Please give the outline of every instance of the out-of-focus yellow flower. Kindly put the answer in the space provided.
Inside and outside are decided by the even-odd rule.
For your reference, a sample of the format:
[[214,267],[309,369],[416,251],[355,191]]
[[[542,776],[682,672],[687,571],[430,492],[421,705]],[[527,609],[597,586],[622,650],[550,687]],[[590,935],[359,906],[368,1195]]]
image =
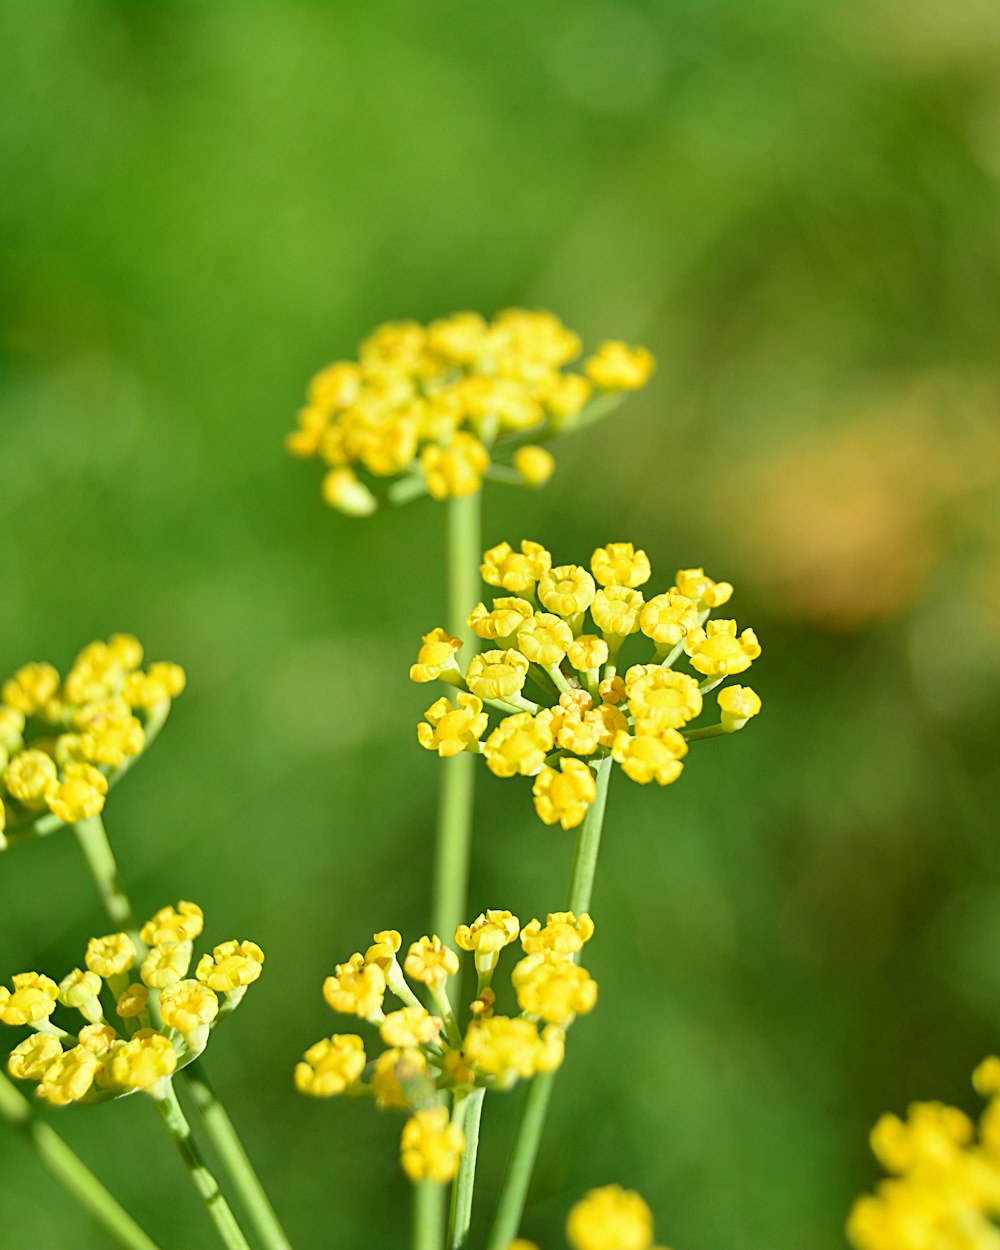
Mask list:
[[418,740],[425,749],[437,752],[444,759],[475,747],[488,724],[488,716],[482,711],[483,703],[476,695],[459,692],[454,705],[448,698],[441,697],[425,711],[425,722],[417,725]]
[[518,963],[512,974],[512,983],[516,991],[519,1005],[526,1014],[562,1028],[568,1027],[576,1016],[591,1011],[597,1001],[597,984],[585,969],[567,958],[548,951],[541,951],[527,956]]
[[482,699],[506,700],[518,694],[524,686],[529,667],[528,659],[518,650],[509,648],[504,650],[489,650],[473,657],[468,666],[466,681],[471,691]]
[[32,662],[21,667],[0,688],[0,698],[5,705],[26,717],[35,715],[55,694],[59,685],[59,672],[49,663]]
[[96,816],[103,808],[108,786],[107,777],[96,768],[86,763],[70,763],[63,769],[63,780],[53,785],[46,796],[49,808],[61,821],[71,823]]
[[42,1078],[48,1066],[63,1054],[62,1044],[58,1038],[45,1034],[34,1034],[21,1042],[10,1054],[7,1066],[10,1075],[20,1080],[38,1081]]
[[595,580],[601,587],[620,586],[631,588],[636,588],[646,583],[651,575],[651,566],[645,551],[636,549],[633,543],[611,543],[596,549],[591,558],[591,567]]
[[53,1106],[65,1106],[85,1099],[103,1066],[100,1057],[87,1047],[78,1046],[65,1051],[44,1067],[36,1090],[37,1096]]
[[585,372],[592,382],[602,390],[634,390],[645,386],[656,364],[651,353],[643,347],[630,347],[622,341],[608,341],[600,345],[596,353],[584,362]]
[[457,973],[459,965],[457,955],[436,936],[430,937],[425,936],[411,944],[403,965],[406,975],[431,987],[441,984],[449,977]]
[[559,1067],[564,1056],[564,1035],[560,1029],[550,1025],[540,1034],[537,1025],[528,1019],[492,1016],[472,1020],[466,1032],[464,1050],[465,1056],[478,1072],[495,1079],[501,1087],[508,1087],[520,1079],[527,1079],[540,1072],[552,1071]]
[[737,626],[734,620],[714,620],[708,622],[706,627],[693,630],[686,637],[684,647],[694,668],[707,676],[731,676],[745,671],[762,652],[753,629],[746,629],[737,637]]
[[378,500],[352,469],[347,467],[333,467],[325,475],[322,482],[322,499],[330,506],[349,516],[360,517],[369,516],[378,509]]
[[404,1171],[412,1181],[448,1182],[455,1176],[465,1144],[464,1134],[460,1128],[450,1123],[446,1109],[440,1106],[416,1112],[404,1127],[401,1139],[401,1160]]
[[132,672],[126,677],[122,686],[122,696],[131,707],[149,711],[177,697],[184,691],[186,684],[186,674],[180,665],[168,662],[157,662],[150,665],[147,672]]
[[380,1014],[386,987],[385,973],[377,964],[365,964],[363,955],[355,953],[349,961],[336,967],[335,975],[326,978],[323,987],[323,995],[329,1006],[337,1012],[358,1016],[365,1019],[376,1019]]
[[334,1034],[330,1037],[322,1039],[309,1048],[295,1068],[294,1078],[297,1091],[312,1097],[325,1098],[340,1094],[360,1077],[365,1067],[366,1057],[363,1041],[359,1036]]
[[439,1017],[433,1016],[422,1006],[408,1006],[386,1015],[380,1026],[380,1031],[383,1041],[390,1047],[402,1049],[413,1048],[435,1042],[441,1033],[442,1021]]
[[44,805],[47,796],[58,783],[58,771],[55,763],[50,756],[39,750],[28,749],[15,756],[6,769],[4,780],[10,795],[29,808],[36,808]]
[[547,754],[555,746],[550,722],[542,717],[525,712],[512,715],[504,718],[483,744],[483,751],[490,770],[499,777],[510,777],[516,775],[533,776],[541,770]]
[[544,927],[538,919],[533,919],[522,929],[521,936],[522,947],[526,954],[549,952],[564,956],[575,955],[592,938],[595,931],[594,923],[588,913],[581,913],[578,917],[571,911],[548,914]]
[[377,1105],[381,1108],[405,1109],[411,1106],[406,1087],[415,1085],[426,1078],[428,1070],[427,1060],[422,1051],[411,1048],[402,1050],[392,1048],[379,1055],[373,1066],[371,1082]]
[[648,1206],[638,1193],[627,1191],[615,1184],[588,1192],[571,1210],[567,1221],[566,1236],[573,1250],[650,1250],[653,1240],[653,1220]]
[[432,443],[425,446],[420,455],[420,462],[429,492],[433,498],[440,500],[461,497],[475,493],[481,486],[483,477],[490,465],[490,456],[482,442],[476,436],[459,431],[455,434],[449,444],[443,447]]
[[481,572],[484,581],[489,585],[499,587],[514,595],[523,595],[533,592],[536,584],[547,574],[551,567],[551,556],[547,549],[536,542],[525,540],[520,543],[520,552],[515,552],[509,543],[503,542],[485,552]]
[[536,812],[544,823],[548,825],[559,823],[566,830],[574,828],[581,824],[590,805],[596,797],[596,782],[590,768],[579,759],[564,758],[559,761],[559,771],[546,765],[537,775],[533,787],[533,795]]
[[144,747],[145,737],[141,722],[134,716],[128,703],[122,697],[114,697],[84,705],[74,716],[74,725],[80,732],[80,748],[87,760],[93,763],[111,767],[118,767],[129,757],[138,755]]
[[759,696],[749,687],[729,686],[722,689],[717,696],[721,714],[721,724],[729,731],[738,731],[753,717],[759,714],[762,705]]
[[416,663],[410,668],[410,679],[418,683],[425,683],[442,678],[451,673],[458,674],[459,670],[454,654],[463,646],[461,640],[447,633],[443,628],[438,627],[423,636]]
[[537,488],[544,486],[552,476],[555,468],[555,459],[547,449],[537,445],[528,444],[519,448],[514,454],[512,460],[513,466],[527,485]]
[[34,972],[15,974],[12,979],[13,991],[0,985],[0,1022],[11,1026],[36,1025],[48,1018],[54,1010],[59,996],[59,986],[51,978]]

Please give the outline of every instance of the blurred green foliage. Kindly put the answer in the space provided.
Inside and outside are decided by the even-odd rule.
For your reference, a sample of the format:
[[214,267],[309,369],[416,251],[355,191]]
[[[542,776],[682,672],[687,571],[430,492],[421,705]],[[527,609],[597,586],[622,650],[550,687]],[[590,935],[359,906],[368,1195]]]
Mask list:
[[[586,337],[643,340],[661,361],[654,383],[610,421],[563,445],[554,482],[540,495],[490,491],[485,539],[537,537],[570,562],[608,539],[641,542],[664,583],[681,563],[738,581],[734,611],[765,643],[754,677],[766,711],[739,739],[693,749],[682,781],[666,792],[616,779],[595,907],[600,1008],[574,1030],[523,1231],[553,1249],[570,1202],[586,1187],[615,1180],[641,1189],[655,1208],[659,1239],[682,1250],[823,1250],[840,1245],[849,1201],[876,1176],[864,1139],[878,1111],[923,1096],[967,1104],[970,1067],[1000,1043],[1000,850],[996,835],[1000,625],[996,429],[1000,316],[1000,14],[992,0],[819,0],[503,3],[4,3],[0,4],[0,306],[2,443],[0,669],[41,657],[66,665],[83,642],[122,628],[188,669],[190,684],[161,741],[113,797],[107,821],[139,908],[191,896],[206,907],[208,938],[253,937],[268,950],[266,975],[235,1021],[214,1039],[209,1062],[298,1245],[406,1245],[406,1190],[395,1161],[399,1119],[359,1104],[310,1103],[291,1092],[291,1068],[304,1047],[335,1026],[318,990],[324,975],[379,927],[424,932],[437,765],[413,740],[426,697],[405,679],[418,635],[441,619],[441,511],[428,500],[354,524],[323,509],[315,465],[289,461],[280,445],[308,376],[383,319],[520,305],[551,307]],[[209,1247],[213,1239],[149,1105],[140,1099],[52,1118],[164,1246]],[[103,923],[71,838],[59,836],[3,858],[0,882],[0,967],[63,971]],[[571,839],[536,822],[527,789],[481,774],[472,902],[532,915],[562,905]],[[107,1243],[0,1125],[5,1244],[97,1248]],[[518,1096],[487,1105],[478,1228],[493,1203]]]

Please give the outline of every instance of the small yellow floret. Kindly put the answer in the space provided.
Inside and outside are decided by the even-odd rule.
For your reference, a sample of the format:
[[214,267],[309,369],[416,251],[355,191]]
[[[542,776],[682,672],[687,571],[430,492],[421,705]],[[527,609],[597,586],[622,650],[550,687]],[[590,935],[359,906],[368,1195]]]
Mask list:
[[518,650],[530,661],[546,668],[558,666],[573,643],[573,633],[568,624],[557,615],[537,611],[520,625],[517,635]]
[[363,954],[355,953],[348,962],[337,966],[334,975],[326,978],[323,987],[323,994],[326,1001],[333,1010],[367,1019],[377,1018],[380,1014],[386,988],[385,973],[377,963],[365,964]]
[[544,486],[552,476],[555,466],[555,459],[547,449],[528,443],[517,450],[512,459],[513,466],[528,486],[539,488]]
[[422,1006],[407,1006],[386,1015],[380,1026],[380,1033],[383,1040],[388,1046],[399,1048],[412,1048],[436,1042],[443,1026],[442,1021],[439,1017],[433,1016]]
[[592,382],[602,390],[632,390],[641,388],[649,379],[655,367],[655,362],[651,353],[645,347],[631,347],[622,341],[606,341],[600,345],[595,354],[584,362],[584,370]]
[[564,758],[559,761],[559,771],[549,766],[544,766],[535,779],[532,793],[537,814],[546,825],[560,824],[565,829],[575,828],[581,824],[590,805],[596,797],[596,782],[591,769],[579,759]]
[[661,647],[673,647],[680,643],[691,630],[697,628],[699,615],[697,604],[686,596],[675,591],[655,596],[644,604],[639,614],[639,626],[642,633]]
[[736,686],[727,686],[718,693],[718,702],[721,713],[721,723],[728,731],[737,731],[745,725],[749,719],[759,714],[762,705],[759,697],[750,687]]
[[392,1049],[384,1051],[375,1061],[371,1079],[372,1088],[376,1098],[376,1104],[379,1108],[407,1109],[412,1103],[407,1091],[417,1086],[422,1086],[427,1076],[428,1067],[426,1057],[420,1050],[409,1048],[404,1050]]
[[431,937],[425,936],[410,945],[404,964],[404,970],[406,975],[429,986],[440,984],[459,970],[458,956],[435,935]]
[[566,1236],[573,1250],[649,1250],[653,1241],[653,1222],[650,1209],[638,1193],[627,1191],[616,1184],[591,1191],[572,1208],[567,1221]]
[[70,763],[65,766],[62,780],[47,791],[46,800],[50,810],[62,821],[71,823],[91,818],[103,809],[108,786],[107,778],[100,770],[87,763]]
[[690,632],[685,639],[684,648],[691,660],[692,667],[706,676],[728,676],[744,672],[762,652],[754,631],[748,628],[737,637],[737,623],[733,620],[710,620],[704,629],[698,628]]
[[595,599],[596,585],[590,573],[580,566],[566,565],[553,568],[540,580],[538,587],[538,595],[541,602],[549,611],[565,618],[570,618],[586,611]]
[[568,1027],[576,1016],[590,1011],[597,1001],[597,984],[586,970],[568,958],[548,951],[528,955],[515,966],[511,979],[516,992],[519,1005],[525,1013],[562,1028]]
[[509,543],[504,542],[484,552],[481,572],[483,579],[488,585],[497,586],[515,595],[522,595],[533,591],[536,583],[545,576],[551,567],[551,556],[546,548],[536,542],[525,540],[520,543],[520,552],[515,552]]
[[341,1093],[361,1076],[366,1063],[366,1058],[363,1041],[358,1035],[336,1035],[322,1039],[309,1048],[295,1068],[295,1085],[299,1092],[314,1097],[331,1097]]
[[567,647],[567,658],[574,669],[581,672],[595,671],[608,661],[609,655],[608,645],[604,639],[596,635],[580,635]]
[[591,614],[595,623],[605,636],[624,638],[639,631],[639,616],[644,602],[642,594],[639,590],[619,585],[612,585],[598,591],[591,606]]
[[36,1091],[38,1097],[54,1106],[64,1106],[83,1100],[90,1091],[98,1074],[102,1068],[101,1058],[87,1047],[77,1046],[64,1052],[45,1067]]
[[533,776],[542,769],[546,756],[554,745],[551,717],[543,713],[537,716],[524,712],[504,718],[484,742],[483,750],[489,769],[498,777],[511,777],[515,775]]
[[462,645],[461,640],[447,633],[443,628],[437,627],[422,637],[422,646],[418,652],[417,661],[410,669],[410,679],[418,683],[425,683],[441,678],[443,674],[460,674],[455,655]]
[[447,1110],[440,1106],[418,1112],[405,1124],[401,1138],[401,1160],[404,1171],[413,1182],[428,1181],[445,1183],[453,1179],[458,1169],[460,1159],[465,1146],[465,1138],[461,1129],[450,1123]]
[[721,606],[731,598],[733,591],[732,585],[727,582],[716,582],[706,575],[702,568],[677,570],[674,591],[690,599],[703,611]]
[[192,942],[175,942],[161,947],[152,947],[145,956],[140,969],[140,976],[143,983],[150,988],[162,989],[185,978],[188,972],[192,955]]
[[330,469],[324,477],[321,488],[323,500],[331,507],[349,516],[360,517],[369,516],[378,509],[378,500],[372,492],[350,467],[341,466]]
[[458,431],[453,436],[449,444],[445,448],[433,443],[425,445],[420,454],[420,462],[430,495],[437,500],[470,495],[479,490],[483,477],[490,465],[490,456],[482,442],[472,434]]
[[512,641],[519,627],[533,615],[532,605],[525,599],[518,597],[498,597],[493,602],[492,609],[488,609],[481,601],[467,618],[467,624],[478,637],[487,641]]
[[164,1026],[175,1028],[186,1036],[211,1023],[218,1015],[219,1003],[215,992],[197,980],[187,979],[169,985],[161,991],[159,1006]]
[[116,1004],[116,1014],[123,1019],[129,1019],[139,1016],[147,1009],[149,994],[147,987],[140,983],[136,982],[128,985],[125,991],[120,995]]
[[34,749],[28,749],[15,756],[8,766],[4,775],[4,782],[7,790],[12,797],[29,807],[38,807],[44,804],[47,796],[58,783],[58,771],[54,760],[42,751]]
[[203,913],[200,907],[191,902],[180,901],[176,908],[169,906],[162,908],[148,921],[143,925],[141,932],[141,940],[149,946],[165,946],[173,943],[188,942],[201,934],[203,927]]
[[655,780],[660,785],[670,784],[679,777],[683,769],[682,758],[687,753],[687,744],[684,739],[676,730],[667,728],[654,733],[644,732],[634,736],[622,731],[616,736],[611,755],[622,767],[627,777],[643,785]]
[[63,1054],[62,1044],[58,1038],[44,1034],[34,1034],[21,1042],[10,1054],[7,1065],[8,1072],[16,1079],[37,1081],[41,1079],[49,1065]]
[[454,705],[447,697],[440,698],[425,711],[425,721],[417,725],[418,741],[425,749],[435,751],[443,758],[448,758],[468,749],[475,749],[479,739],[488,726],[488,715],[482,711],[482,701],[475,695],[459,691]]
[[33,716],[52,698],[59,686],[59,673],[51,664],[32,662],[21,667],[11,678],[4,682],[0,694],[4,704],[25,716]]
[[10,1026],[35,1025],[47,1019],[54,1012],[59,996],[59,988],[55,981],[42,974],[30,972],[15,975],[12,979],[13,991],[0,985],[0,1022]]
[[258,945],[250,941],[238,941],[234,939],[216,946],[211,956],[203,955],[197,965],[195,975],[197,980],[217,992],[231,993],[237,989],[251,984],[259,978],[264,960],[264,953]]
[[522,947],[527,954],[546,951],[566,956],[575,954],[593,937],[595,927],[589,913],[581,913],[578,917],[572,911],[548,913],[545,926],[535,918],[525,926],[521,934]]
[[171,1043],[164,1035],[149,1029],[141,1029],[128,1041],[114,1051],[110,1061],[110,1073],[114,1082],[124,1090],[149,1090],[160,1081],[172,1074],[177,1064],[177,1056]]
[[496,953],[518,938],[520,927],[518,918],[506,910],[488,909],[474,920],[471,925],[461,925],[457,928],[455,936],[456,943],[462,950],[488,953]]
[[466,679],[469,689],[481,699],[505,700],[517,695],[524,686],[529,667],[528,659],[518,650],[509,648],[502,650],[489,650],[473,657],[469,664]]
[[651,575],[651,566],[645,551],[635,549],[632,543],[610,543],[594,551],[591,560],[591,569],[598,584],[603,587],[616,585],[635,589],[648,581]]

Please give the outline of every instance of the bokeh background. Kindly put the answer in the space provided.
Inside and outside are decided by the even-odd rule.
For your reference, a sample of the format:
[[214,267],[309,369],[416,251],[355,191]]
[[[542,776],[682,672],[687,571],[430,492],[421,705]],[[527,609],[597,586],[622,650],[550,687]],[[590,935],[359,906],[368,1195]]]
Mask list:
[[[699,564],[737,583],[736,615],[756,627],[766,648],[753,673],[766,713],[737,739],[704,744],[669,791],[616,779],[596,901],[599,1010],[574,1030],[523,1231],[555,1249],[569,1203],[587,1186],[616,1180],[643,1190],[656,1211],[659,1240],[680,1250],[838,1248],[851,1198],[876,1178],[865,1137],[878,1112],[922,1096],[968,1105],[971,1065],[1000,1044],[1000,844],[997,827],[1000,666],[1000,11],[992,0],[625,2],[175,4],[98,1],[0,6],[1,669],[43,657],[65,666],[85,640],[126,629],[188,669],[190,683],[161,741],[115,794],[107,820],[139,908],[192,896],[207,908],[209,936],[254,936],[269,953],[265,979],[211,1047],[210,1065],[299,1247],[407,1245],[407,1194],[395,1160],[399,1120],[360,1104],[312,1103],[293,1094],[290,1069],[303,1048],[335,1025],[318,992],[323,976],[378,928],[425,931],[437,762],[413,740],[425,696],[405,679],[418,635],[441,619],[441,510],[428,501],[352,523],[320,504],[318,465],[287,459],[281,445],[308,376],[384,319],[517,305],[552,307],[591,344],[611,335],[647,342],[661,363],[653,384],[609,421],[562,445],[558,473],[545,493],[490,492],[485,539],[535,537],[572,562],[609,539],[641,542],[665,584],[679,565]],[[214,1244],[150,1105],[136,1099],[52,1118],[165,1247]],[[0,967],[66,970],[103,924],[71,839],[63,835],[14,852],[0,863]],[[509,906],[524,918],[561,904],[572,838],[535,821],[527,789],[482,773],[472,907]],[[2,1124],[3,1246],[107,1244]],[[477,1241],[493,1203],[518,1097],[488,1104]]]

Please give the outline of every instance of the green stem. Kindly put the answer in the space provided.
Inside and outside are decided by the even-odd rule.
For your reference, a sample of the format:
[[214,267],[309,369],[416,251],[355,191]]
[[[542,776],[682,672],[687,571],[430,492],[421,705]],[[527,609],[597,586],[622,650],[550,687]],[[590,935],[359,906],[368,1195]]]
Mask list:
[[155,1104],[175,1144],[224,1246],[229,1250],[251,1250],[249,1245],[213,1174],[208,1168],[198,1149],[170,1081],[166,1081],[166,1096],[155,1099]]
[[[455,929],[463,921],[468,889],[469,859],[476,760],[472,754],[463,752],[444,764],[439,802],[432,911],[433,931],[446,942],[453,941]],[[481,493],[469,495],[446,501],[447,629],[462,641],[467,651],[472,652],[475,639],[465,620],[478,599],[479,569],[481,554],[480,526]]]
[[[258,1176],[223,1105],[211,1085],[201,1059],[187,1066],[179,1075],[190,1089],[196,1109],[246,1211],[266,1250],[289,1250],[290,1244]],[[131,901],[121,885],[117,863],[101,816],[73,825],[76,836],[111,921],[129,934],[140,953],[145,949],[140,940]]]
[[731,734],[734,731],[724,726],[720,723],[694,729],[682,730],[682,736],[688,741],[704,740],[712,738]]
[[444,1231],[444,1186],[436,1182],[425,1180],[414,1183],[413,1250],[442,1250]]
[[[488,1250],[505,1250],[518,1233],[551,1097],[555,1072],[537,1074],[532,1078],[523,1105],[515,1140],[508,1163]],[[579,915],[590,907],[606,807],[608,787],[613,761],[606,756],[596,766],[596,794],[581,827],[574,854],[567,908]]]
[[35,1113],[31,1105],[4,1075],[0,1073],[0,1115],[28,1141],[48,1170],[124,1250],[159,1250],[156,1245],[55,1131]]
[[460,1161],[459,1170],[452,1187],[450,1219],[447,1244],[448,1250],[464,1250],[470,1225],[479,1141],[480,1125],[485,1094],[485,1089],[476,1089],[464,1095],[456,1106],[456,1119],[465,1134],[465,1147]]

